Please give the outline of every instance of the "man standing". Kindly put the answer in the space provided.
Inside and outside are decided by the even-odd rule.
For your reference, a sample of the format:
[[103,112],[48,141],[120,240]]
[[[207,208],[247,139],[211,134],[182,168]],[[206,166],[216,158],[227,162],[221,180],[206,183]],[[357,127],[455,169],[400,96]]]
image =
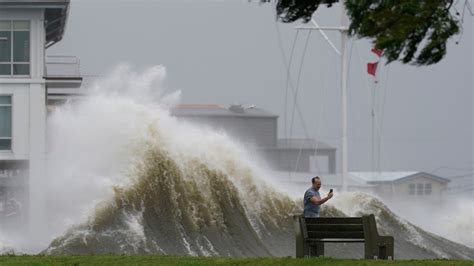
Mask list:
[[305,192],[304,199],[304,217],[319,217],[320,215],[320,206],[333,197],[333,193],[332,190],[330,191],[326,197],[321,199],[319,192],[319,190],[321,186],[321,180],[319,176],[318,176],[311,178],[312,184],[312,186]]

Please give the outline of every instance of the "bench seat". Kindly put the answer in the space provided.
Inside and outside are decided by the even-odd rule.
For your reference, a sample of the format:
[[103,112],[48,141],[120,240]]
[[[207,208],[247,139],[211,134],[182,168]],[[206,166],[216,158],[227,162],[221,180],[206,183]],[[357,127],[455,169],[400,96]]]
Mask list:
[[306,218],[302,216],[295,216],[296,248],[296,257],[315,256],[324,256],[324,243],[365,243],[365,258],[370,259],[376,258],[383,259],[394,259],[394,240],[393,236],[380,236],[377,231],[375,217],[372,213],[371,215],[359,217],[333,217],[311,218]]

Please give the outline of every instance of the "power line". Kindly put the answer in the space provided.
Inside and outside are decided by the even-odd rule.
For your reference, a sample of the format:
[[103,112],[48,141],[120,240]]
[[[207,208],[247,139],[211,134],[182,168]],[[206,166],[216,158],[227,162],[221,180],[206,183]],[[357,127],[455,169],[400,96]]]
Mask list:
[[439,167],[438,167],[431,171],[431,172],[435,172],[440,170],[443,169],[459,171],[471,171],[474,169],[470,168],[461,168],[445,166],[441,166]]
[[287,74],[286,81],[284,107],[284,123],[285,139],[288,139],[288,128],[287,124],[288,120],[287,114],[288,104],[288,94],[290,79],[290,73],[295,49],[298,37],[299,31],[296,31],[291,50],[289,59],[288,66],[286,66],[286,56],[284,56],[284,53],[282,45],[281,36],[278,25],[276,23],[276,27],[278,35],[280,49],[284,57],[284,62]]
[[296,85],[295,92],[293,95],[293,106],[290,123],[290,129],[289,134],[290,132],[289,138],[291,139],[292,138],[292,134],[294,121],[294,115],[297,103],[298,98],[298,94],[300,86],[301,76],[302,70],[307,49],[311,34],[311,31],[308,31],[308,33],[303,51],[300,63],[297,77],[297,81]]
[[449,176],[445,178],[447,178],[451,179],[462,178],[473,178],[474,176],[474,172],[470,172],[472,173],[463,174],[465,175]]
[[[298,72],[296,88],[294,95],[293,107],[292,112],[290,127],[290,139],[292,138],[293,126],[295,109],[296,107],[298,97],[298,93],[300,86],[300,82],[302,70],[307,49],[311,34],[311,31],[309,31],[307,37],[304,48]],[[299,148],[299,150],[295,166],[295,172],[298,168],[298,166],[302,151],[302,148],[303,142],[302,142]]]
[[[281,35],[277,22],[275,22],[275,24],[277,31],[277,37],[281,54],[285,69],[286,69],[288,75],[287,76],[287,83],[291,89],[291,93],[295,94],[295,87],[293,84],[292,80],[291,75],[289,72],[290,70],[285,53],[282,42]],[[297,102],[296,103],[295,107],[299,118],[300,118],[302,127],[305,135],[308,140],[309,136],[305,121],[302,114],[301,110]],[[285,96],[285,102],[287,102],[288,93]],[[285,131],[288,130],[287,129],[286,122],[285,120]],[[289,176],[291,179],[291,169],[289,172]],[[286,111],[287,113],[286,107],[285,109],[285,117],[287,116]],[[285,136],[286,139],[288,139],[286,134],[288,134],[285,132]],[[294,50],[294,47],[291,49]]]

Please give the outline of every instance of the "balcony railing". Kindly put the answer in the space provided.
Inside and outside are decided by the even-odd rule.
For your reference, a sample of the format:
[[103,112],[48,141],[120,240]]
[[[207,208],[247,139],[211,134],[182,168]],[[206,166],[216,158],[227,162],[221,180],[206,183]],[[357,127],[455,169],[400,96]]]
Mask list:
[[[80,61],[78,57],[72,56],[47,56],[45,60],[45,75],[46,85],[48,89],[48,95],[54,93],[60,94],[63,92],[53,92],[54,89],[76,89],[80,88],[82,83],[82,79],[80,71]],[[67,92],[71,94],[71,91]]]
[[47,56],[45,60],[46,61],[45,68],[45,78],[81,78],[80,69],[80,61],[78,57],[72,56]]

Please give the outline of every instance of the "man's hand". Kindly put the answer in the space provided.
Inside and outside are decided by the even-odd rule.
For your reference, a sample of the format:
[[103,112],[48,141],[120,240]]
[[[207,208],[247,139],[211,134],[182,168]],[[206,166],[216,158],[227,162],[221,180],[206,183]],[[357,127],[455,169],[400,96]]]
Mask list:
[[331,193],[328,193],[327,197],[326,197],[322,199],[319,198],[315,196],[310,199],[312,203],[316,205],[320,205],[324,203],[328,200],[333,197],[333,192],[329,192]]

